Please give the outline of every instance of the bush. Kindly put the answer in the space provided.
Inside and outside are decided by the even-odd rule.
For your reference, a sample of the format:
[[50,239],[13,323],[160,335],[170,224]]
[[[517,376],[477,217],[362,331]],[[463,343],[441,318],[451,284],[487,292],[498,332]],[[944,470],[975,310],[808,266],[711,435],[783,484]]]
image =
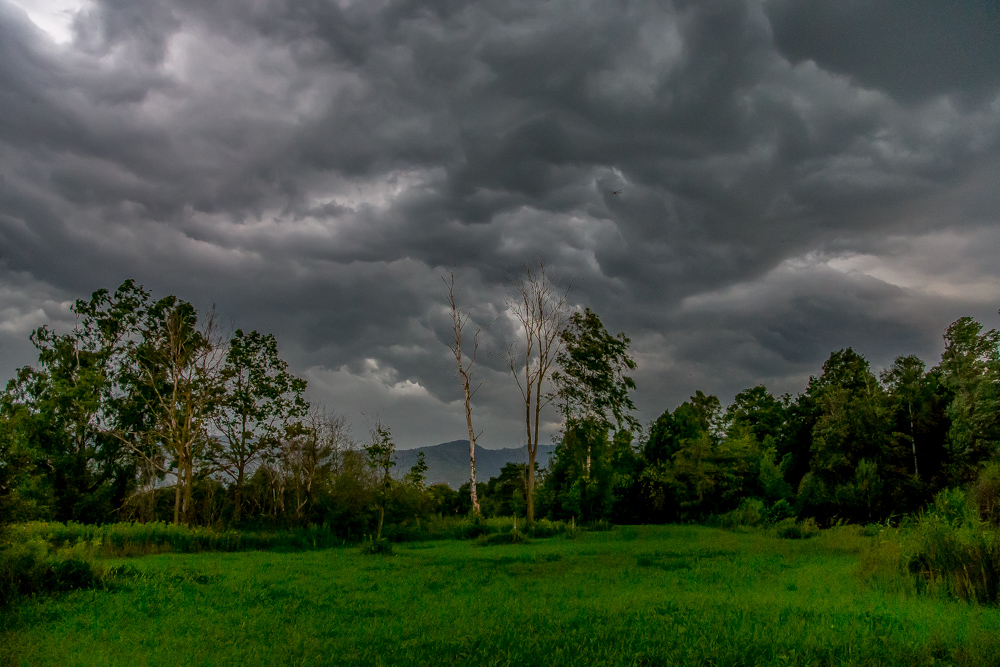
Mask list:
[[360,552],[364,555],[376,555],[389,556],[393,555],[393,550],[392,543],[385,539],[383,539],[376,541],[369,539],[361,543]]
[[0,607],[8,606],[20,598],[46,592],[65,591],[98,587],[102,584],[102,575],[80,548],[52,552],[50,544],[36,537],[29,540],[8,546],[0,551]]
[[529,543],[528,537],[516,528],[509,532],[491,534],[480,537],[475,541],[481,546],[490,546],[512,544],[516,545]]
[[971,487],[968,497],[968,501],[977,511],[980,518],[994,526],[1000,526],[1000,464],[990,462],[980,473],[976,481]]
[[987,521],[979,518],[980,507],[971,493],[972,500],[958,489],[940,491],[926,512],[897,530],[885,531],[885,538],[877,542],[863,561],[863,575],[884,587],[891,587],[975,603],[1000,603],[1000,532]]
[[786,539],[806,539],[812,537],[818,533],[818,528],[814,520],[810,518],[796,523],[794,519],[788,518],[778,523],[776,527],[776,534],[779,538]]
[[763,523],[765,518],[766,509],[763,501],[757,498],[745,498],[736,509],[724,514],[718,518],[720,527],[731,529],[743,526],[752,527],[757,526]]

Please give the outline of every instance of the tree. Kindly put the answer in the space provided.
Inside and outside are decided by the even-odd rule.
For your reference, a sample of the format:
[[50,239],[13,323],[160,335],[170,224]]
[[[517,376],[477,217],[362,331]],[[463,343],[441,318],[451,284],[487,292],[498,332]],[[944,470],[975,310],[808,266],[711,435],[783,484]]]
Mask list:
[[424,489],[426,482],[426,472],[428,468],[425,459],[425,453],[419,450],[415,463],[406,474],[405,479],[406,483],[418,489]]
[[112,295],[106,290],[96,291],[89,301],[77,300],[71,308],[78,318],[73,331],[61,335],[42,325],[30,337],[39,353],[39,368],[19,368],[16,377],[7,384],[2,410],[7,428],[20,431],[8,437],[23,444],[18,451],[32,460],[31,467],[42,474],[33,490],[48,497],[44,502],[57,520],[100,521],[120,507],[136,484],[136,461],[125,441],[117,437],[124,422],[128,421],[122,398],[125,394],[122,384],[128,354],[138,335],[137,323],[148,305],[148,293],[128,280]]
[[560,369],[552,374],[552,381],[556,388],[560,409],[568,422],[584,422],[592,420],[601,426],[634,429],[638,428],[638,422],[630,413],[635,407],[628,393],[635,388],[635,383],[627,373],[636,369],[636,364],[628,352],[630,340],[621,332],[614,336],[610,335],[596,313],[587,308],[582,313],[576,312],[569,317],[568,325],[560,332],[561,346],[555,360]]
[[917,454],[918,425],[934,391],[932,385],[927,381],[924,362],[914,355],[896,357],[892,366],[882,372],[880,378],[890,394],[892,400],[904,417],[906,427],[905,438],[910,444],[913,462],[913,477],[920,478]]
[[575,513],[585,520],[604,518],[611,512],[613,501],[613,471],[610,467],[610,428],[630,432],[638,428],[638,422],[630,413],[635,407],[628,393],[636,387],[628,373],[636,368],[635,362],[628,354],[629,339],[622,332],[612,337],[596,314],[588,308],[570,316],[568,324],[560,333],[561,349],[555,358],[559,368],[552,376],[559,407],[566,421],[562,440],[557,448],[549,479],[555,490],[555,500],[565,508],[576,507]]
[[351,448],[348,419],[342,415],[329,416],[325,411],[311,410],[303,421],[287,423],[277,437],[278,449],[269,457],[285,481],[284,486],[291,485],[294,504],[294,519],[299,522],[317,520],[314,514],[320,489],[336,471],[344,453]]
[[[819,407],[819,414],[812,431],[810,470],[811,475],[807,506],[819,515],[845,514],[859,520],[870,515],[875,504],[873,497],[874,489],[899,489],[901,478],[906,476],[906,458],[893,446],[891,413],[887,395],[871,371],[867,360],[849,347],[833,353],[824,365],[822,375],[810,382],[809,392],[814,396]],[[862,460],[866,462],[862,472],[857,472]],[[875,473],[881,479],[873,479]]]
[[996,453],[1000,439],[1000,411],[998,407],[998,380],[1000,376],[1000,333],[995,330],[982,331],[982,325],[970,317],[963,317],[951,324],[944,334],[945,349],[938,369],[943,383],[952,395],[947,410],[951,423],[947,437],[947,444],[950,456],[950,484],[967,482],[974,479],[980,463]]
[[273,448],[278,438],[294,420],[305,416],[309,406],[303,396],[307,381],[289,374],[286,363],[278,355],[276,339],[272,334],[264,335],[256,331],[245,333],[238,328],[229,343],[221,375],[224,393],[213,415],[213,422],[225,442],[214,439],[210,441],[209,458],[233,480],[235,494],[233,520],[238,523],[241,517],[243,486],[248,468],[261,460],[269,448]]
[[392,439],[389,429],[380,423],[376,423],[370,433],[370,442],[364,447],[367,457],[368,466],[376,474],[376,499],[378,514],[377,532],[374,541],[376,543],[380,542],[387,507],[393,483],[390,469],[396,465],[395,455],[396,447]]
[[471,401],[481,384],[472,390],[472,368],[475,363],[482,329],[477,329],[473,337],[472,353],[467,358],[462,354],[463,334],[470,317],[468,313],[457,307],[454,291],[454,270],[447,279],[442,277],[448,289],[448,298],[452,323],[452,338],[449,346],[455,358],[464,394],[464,406],[469,438],[470,474],[470,496],[473,514],[480,514],[480,505],[477,493],[476,468],[475,455],[477,436],[473,426]]
[[528,451],[526,497],[526,520],[529,525],[534,521],[535,462],[537,458],[541,409],[552,399],[546,388],[561,342],[560,335],[566,323],[567,310],[565,293],[560,296],[547,278],[543,264],[536,270],[528,266],[519,278],[511,280],[506,302],[508,311],[523,337],[523,342],[506,342],[505,361],[519,388],[524,407],[526,446]]
[[197,314],[193,306],[170,295],[158,301],[149,309],[143,329],[143,339],[136,349],[136,373],[133,386],[153,422],[148,435],[171,457],[176,483],[173,523],[178,525],[182,518],[191,523],[192,494],[196,448],[204,445],[208,438],[207,425],[222,396],[223,388],[218,371],[222,361],[221,347],[213,312],[199,328]]

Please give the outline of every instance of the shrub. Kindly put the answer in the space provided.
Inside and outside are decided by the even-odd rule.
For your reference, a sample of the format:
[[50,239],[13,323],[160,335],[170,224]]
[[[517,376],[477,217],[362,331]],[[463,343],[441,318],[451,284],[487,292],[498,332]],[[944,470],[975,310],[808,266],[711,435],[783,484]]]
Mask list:
[[524,530],[530,536],[536,538],[545,538],[554,536],[564,532],[567,528],[567,523],[560,521],[553,521],[546,519],[538,519]]
[[0,551],[0,607],[8,606],[20,598],[46,592],[64,591],[99,587],[102,582],[101,574],[80,548],[53,552],[49,544],[40,538],[36,537],[29,540],[10,545]]
[[987,465],[980,473],[976,481],[970,489],[967,500],[978,512],[980,518],[994,526],[1000,525],[1000,464],[994,462]]
[[482,536],[476,540],[477,544],[484,546],[491,546],[509,544],[525,544],[529,543],[528,537],[522,532],[515,529],[509,532],[491,534]]
[[948,489],[937,494],[926,512],[899,529],[884,531],[884,538],[875,543],[863,560],[862,572],[867,578],[883,588],[893,588],[978,603],[1000,603],[1000,532],[987,521],[979,518],[980,507],[973,493],[968,496],[958,489]]
[[724,528],[732,529],[737,527],[746,526],[750,527],[757,526],[764,522],[766,509],[763,501],[757,498],[745,498],[737,508],[719,517],[719,525]]
[[795,510],[787,500],[783,498],[776,501],[765,513],[765,521],[768,523],[778,523],[787,519],[794,519],[796,515]]
[[778,523],[776,527],[776,532],[777,536],[783,539],[806,539],[812,537],[818,533],[818,528],[814,520],[810,518],[796,523],[794,519],[788,518]]
[[369,539],[361,543],[360,552],[364,555],[376,555],[389,556],[393,555],[393,550],[392,543],[385,539],[381,539],[376,541]]

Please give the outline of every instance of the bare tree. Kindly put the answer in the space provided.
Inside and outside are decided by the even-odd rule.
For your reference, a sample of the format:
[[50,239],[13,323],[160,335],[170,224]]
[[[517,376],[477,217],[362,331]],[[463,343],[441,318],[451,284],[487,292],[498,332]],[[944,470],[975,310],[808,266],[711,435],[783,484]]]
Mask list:
[[470,317],[466,311],[457,307],[454,292],[454,271],[451,271],[448,278],[441,276],[448,289],[448,298],[451,311],[452,325],[452,338],[449,346],[457,362],[459,376],[463,387],[465,413],[469,437],[470,475],[470,493],[473,512],[479,515],[480,507],[477,492],[475,449],[478,436],[473,427],[471,400],[481,385],[471,388],[473,372],[472,368],[475,363],[479,345],[479,338],[483,328],[478,328],[473,337],[471,354],[467,357],[462,354],[463,334]]
[[288,430],[281,444],[281,455],[288,476],[293,484],[295,497],[295,520],[307,521],[309,511],[314,507],[319,487],[331,477],[338,465],[343,452],[352,446],[349,423],[345,415],[330,416],[323,410],[312,410],[305,421]]
[[528,524],[534,521],[535,464],[538,450],[540,417],[542,408],[552,399],[552,395],[544,389],[561,346],[561,333],[567,323],[568,311],[566,300],[567,292],[559,294],[547,278],[543,265],[540,261],[537,269],[526,265],[523,275],[511,279],[506,302],[508,311],[519,326],[523,341],[506,343],[504,356],[506,363],[520,390],[525,411],[526,445],[528,453],[526,489],[526,511]]

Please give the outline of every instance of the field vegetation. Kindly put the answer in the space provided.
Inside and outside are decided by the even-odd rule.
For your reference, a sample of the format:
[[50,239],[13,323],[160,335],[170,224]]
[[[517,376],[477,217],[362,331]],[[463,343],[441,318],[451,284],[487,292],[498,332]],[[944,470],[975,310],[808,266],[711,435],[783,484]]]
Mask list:
[[781,539],[775,529],[730,531],[694,526],[640,526],[585,533],[569,540],[562,534],[507,545],[455,540],[396,543],[392,557],[364,557],[355,546],[294,552],[174,553],[137,558],[101,560],[107,575],[101,588],[35,598],[4,616],[0,658],[4,665],[254,665],[258,664],[421,665],[870,665],[925,664],[982,665],[1000,662],[1000,610],[873,584],[865,567],[867,554],[883,538],[872,529],[846,526],[825,530],[808,539]]

